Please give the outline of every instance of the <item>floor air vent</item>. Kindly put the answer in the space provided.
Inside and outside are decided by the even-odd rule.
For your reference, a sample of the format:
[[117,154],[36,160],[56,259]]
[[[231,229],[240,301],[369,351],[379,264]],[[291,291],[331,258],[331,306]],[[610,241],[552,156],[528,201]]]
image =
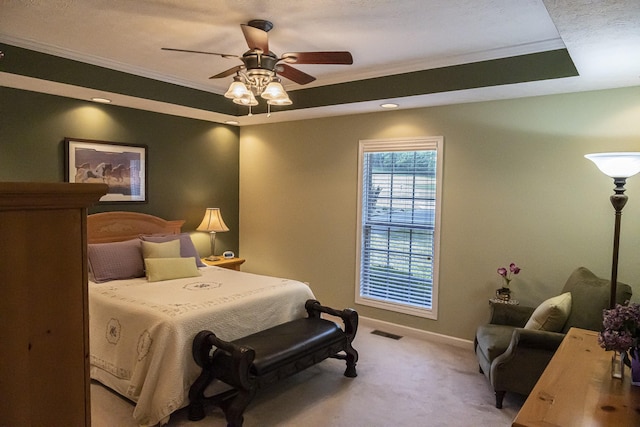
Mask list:
[[379,330],[373,330],[371,333],[375,335],[377,335],[388,338],[396,340],[398,340],[402,338],[402,336],[386,332]]

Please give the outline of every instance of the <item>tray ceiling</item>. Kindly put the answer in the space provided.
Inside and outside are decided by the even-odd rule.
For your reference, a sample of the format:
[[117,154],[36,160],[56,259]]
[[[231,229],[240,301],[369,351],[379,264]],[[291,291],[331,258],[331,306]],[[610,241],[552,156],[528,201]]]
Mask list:
[[[0,62],[0,85],[84,99],[97,95],[112,98],[115,104],[222,122],[231,118],[245,124],[377,111],[382,102],[393,101],[405,108],[627,86],[640,85],[640,3],[635,0],[602,2],[542,0],[409,0],[399,1],[365,0],[239,1],[165,0],[111,1],[106,0],[5,2],[0,6],[0,48],[6,55]],[[248,49],[239,25],[255,18],[272,20],[274,27],[269,33],[270,49],[278,55],[291,51],[349,50],[353,55],[354,65],[298,65],[299,69],[316,77],[317,81],[304,86],[282,79],[295,104],[268,117],[260,107],[248,118],[246,108],[239,108],[222,96],[232,78],[212,80],[208,77],[240,63],[236,58],[163,51],[161,46],[241,55]]]

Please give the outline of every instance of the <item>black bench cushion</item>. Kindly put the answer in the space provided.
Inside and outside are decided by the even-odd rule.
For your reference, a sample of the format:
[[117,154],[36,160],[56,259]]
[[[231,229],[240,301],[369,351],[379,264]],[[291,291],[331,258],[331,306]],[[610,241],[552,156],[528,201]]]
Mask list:
[[324,348],[347,339],[340,327],[334,322],[319,318],[302,318],[279,325],[257,333],[235,340],[234,344],[251,347],[255,350],[256,356],[254,360],[252,370],[254,374],[261,375],[279,367],[293,360],[314,352],[320,348]]

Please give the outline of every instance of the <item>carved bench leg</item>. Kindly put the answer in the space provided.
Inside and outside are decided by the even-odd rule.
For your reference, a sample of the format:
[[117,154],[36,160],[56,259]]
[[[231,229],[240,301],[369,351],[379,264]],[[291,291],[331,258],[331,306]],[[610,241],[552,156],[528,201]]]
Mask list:
[[204,391],[214,378],[212,370],[208,369],[204,369],[189,390],[189,401],[190,401],[188,413],[188,419],[192,421],[197,421],[202,419],[205,417],[204,404],[205,399],[204,395]]
[[347,366],[343,376],[353,378],[357,377],[356,366],[358,359],[358,352],[352,347],[350,341],[345,349],[346,355],[346,362]]
[[344,374],[347,377],[353,378],[357,376],[356,368],[356,364],[358,360],[358,352],[353,348],[352,343],[355,338],[357,331],[359,320],[358,314],[355,310],[349,309],[342,310],[341,316],[344,322],[345,328],[345,334],[347,338],[347,342],[345,350],[347,367]]
[[244,419],[243,414],[245,410],[255,395],[255,389],[250,390],[241,390],[234,398],[229,401],[226,401],[223,408],[227,422],[227,427],[242,427]]
[[203,402],[193,402],[189,404],[188,415],[188,420],[193,421],[198,421],[203,419],[206,415],[204,410],[204,406]]
[[209,337],[214,334],[209,331],[201,331],[194,339],[192,346],[192,352],[194,359],[199,366],[203,368],[200,374],[189,390],[189,402],[188,419],[192,421],[197,421],[205,418],[204,403],[205,399],[204,392],[208,385],[214,380],[215,376],[210,360],[208,356],[211,346],[208,342]]
[[496,390],[495,392],[496,402],[496,408],[501,409],[502,409],[503,405],[503,400],[506,393],[506,391],[500,391]]

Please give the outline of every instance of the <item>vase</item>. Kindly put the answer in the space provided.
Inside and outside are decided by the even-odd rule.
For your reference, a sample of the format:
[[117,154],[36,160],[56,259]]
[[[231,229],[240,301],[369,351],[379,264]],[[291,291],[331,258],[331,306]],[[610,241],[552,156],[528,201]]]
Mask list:
[[612,378],[619,379],[624,379],[624,370],[625,366],[624,361],[624,357],[622,353],[618,351],[613,351],[612,355],[611,366],[611,374]]
[[496,297],[501,300],[505,301],[509,301],[511,297],[511,293],[509,288],[503,287],[496,290]]
[[640,352],[635,349],[630,349],[631,359],[631,384],[635,386],[640,386]]

